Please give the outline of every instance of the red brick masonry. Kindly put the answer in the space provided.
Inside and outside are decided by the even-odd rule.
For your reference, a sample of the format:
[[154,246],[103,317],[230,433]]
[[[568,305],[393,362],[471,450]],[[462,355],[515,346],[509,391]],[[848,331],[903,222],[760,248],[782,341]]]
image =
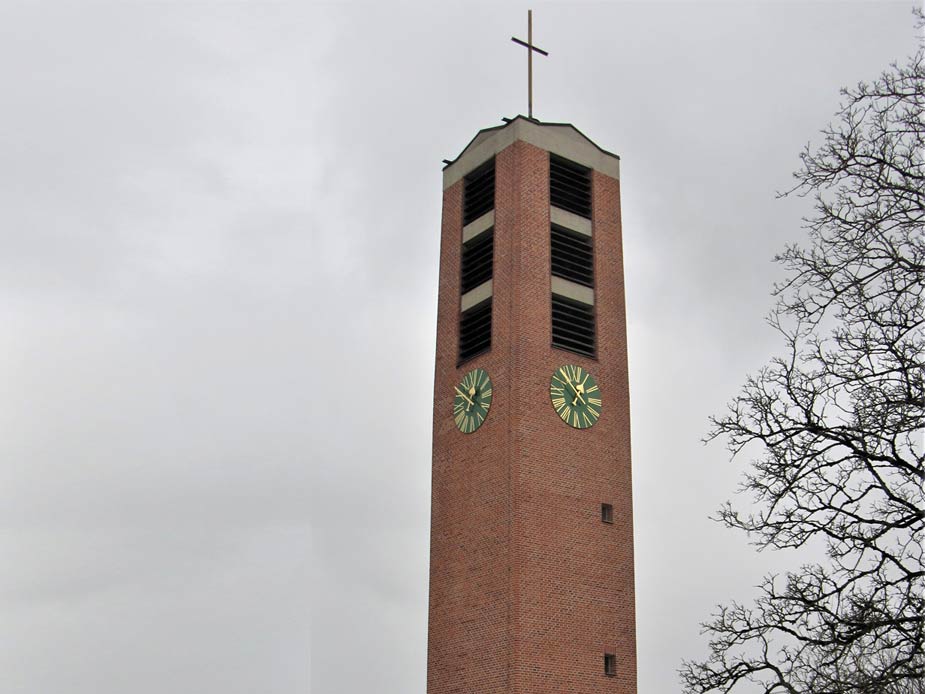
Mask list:
[[[496,156],[496,179],[492,349],[457,368],[460,257],[462,233],[462,180],[444,191],[435,378],[429,632],[427,694],[549,694],[636,693],[636,669],[629,401],[619,181],[595,171],[593,175],[593,228],[598,359],[551,348],[549,152],[518,140]],[[575,430],[561,421],[549,401],[549,381],[554,369],[568,362],[587,368],[598,379],[603,401],[601,419],[589,430]],[[470,368],[486,368],[493,382],[493,404],[484,425],[472,435],[457,431],[452,414],[454,386]],[[616,677],[604,675],[604,653],[616,653]],[[614,524],[600,522],[600,503],[613,503]]]

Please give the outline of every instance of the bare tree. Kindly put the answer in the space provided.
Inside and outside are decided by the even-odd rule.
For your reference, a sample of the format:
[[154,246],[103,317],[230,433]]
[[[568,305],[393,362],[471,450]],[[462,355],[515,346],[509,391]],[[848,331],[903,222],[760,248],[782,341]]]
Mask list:
[[874,82],[843,91],[844,103],[818,148],[805,148],[795,188],[787,193],[814,197],[814,213],[806,219],[807,243],[789,247],[775,259],[785,266],[787,280],[774,289],[779,301],[768,319],[783,337],[787,350],[745,383],[725,414],[715,417],[709,439],[723,438],[734,456],[744,451],[753,457],[740,492],[748,497],[748,512],[727,503],[718,516],[728,526],[746,531],[758,546],[785,549],[825,544],[827,561],[780,576],[765,577],[755,603],[722,605],[704,629],[710,640],[710,656],[703,662],[684,662],[680,673],[687,692],[763,692],[767,694],[911,694],[925,692],[925,548],[925,506],[922,429],[925,419],[923,312],[925,191],[925,68],[921,49],[907,64],[895,65]]

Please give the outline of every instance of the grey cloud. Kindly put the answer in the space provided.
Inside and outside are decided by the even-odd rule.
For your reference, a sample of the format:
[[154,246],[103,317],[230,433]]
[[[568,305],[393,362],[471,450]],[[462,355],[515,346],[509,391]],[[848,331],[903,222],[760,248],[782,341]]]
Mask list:
[[[523,9],[516,4],[13,3],[0,7],[0,401],[0,690],[14,694],[137,692],[422,692],[425,680],[430,441],[441,169],[478,130],[525,109],[524,60],[508,39],[523,29]],[[631,368],[640,691],[675,691],[675,664],[703,650],[696,628],[719,599],[746,598],[762,573],[787,558],[759,555],[706,517],[735,490],[738,470],[719,447],[700,445],[707,419],[778,346],[762,320],[777,271],[769,260],[785,242],[799,238],[803,202],[772,199],[787,184],[801,147],[832,116],[841,85],[872,77],[915,44],[907,3],[688,3],[549,4],[535,9],[535,38],[551,55],[536,64],[536,109],[541,119],[571,122],[620,156]]]

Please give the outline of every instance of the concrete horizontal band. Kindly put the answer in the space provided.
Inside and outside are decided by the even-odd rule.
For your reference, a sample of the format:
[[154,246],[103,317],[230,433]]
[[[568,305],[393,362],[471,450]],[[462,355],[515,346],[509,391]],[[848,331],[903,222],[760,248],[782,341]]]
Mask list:
[[443,170],[443,190],[447,189],[479,165],[517,141],[523,141],[600,172],[615,179],[619,179],[619,157],[602,150],[573,126],[568,124],[550,124],[538,123],[519,116],[503,126],[482,131],[472,140],[455,161]]
[[593,289],[559,277],[552,276],[551,289],[552,293],[592,306],[594,305],[594,293]]
[[465,311],[487,299],[492,296],[492,280],[488,280],[461,296],[460,310]]
[[592,236],[592,224],[590,220],[579,215],[551,205],[550,210],[550,217],[551,223],[588,236]]
[[466,225],[463,229],[463,235],[462,242],[466,243],[488,229],[494,226],[494,210],[493,209]]

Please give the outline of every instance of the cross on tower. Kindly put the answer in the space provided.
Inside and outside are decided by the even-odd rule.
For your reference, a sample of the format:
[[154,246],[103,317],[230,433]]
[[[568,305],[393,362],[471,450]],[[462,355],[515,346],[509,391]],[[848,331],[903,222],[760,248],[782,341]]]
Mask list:
[[546,56],[550,55],[547,52],[537,47],[532,44],[532,10],[528,10],[528,38],[527,43],[514,37],[510,37],[512,41],[528,49],[528,117],[532,119],[532,59],[534,51]]

